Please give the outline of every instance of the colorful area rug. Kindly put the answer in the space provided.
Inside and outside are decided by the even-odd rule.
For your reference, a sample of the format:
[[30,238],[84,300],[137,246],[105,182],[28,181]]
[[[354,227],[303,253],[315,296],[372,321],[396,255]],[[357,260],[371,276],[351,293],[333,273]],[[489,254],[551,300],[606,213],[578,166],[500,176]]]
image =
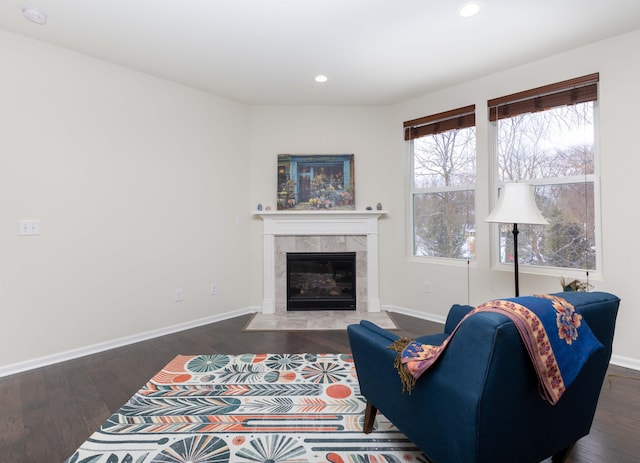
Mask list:
[[374,432],[364,435],[362,429],[365,401],[360,394],[352,356],[341,354],[256,354],[233,355],[177,356],[114,414],[68,459],[66,463],[300,463],[391,463],[428,462],[427,458],[380,413],[377,417]]

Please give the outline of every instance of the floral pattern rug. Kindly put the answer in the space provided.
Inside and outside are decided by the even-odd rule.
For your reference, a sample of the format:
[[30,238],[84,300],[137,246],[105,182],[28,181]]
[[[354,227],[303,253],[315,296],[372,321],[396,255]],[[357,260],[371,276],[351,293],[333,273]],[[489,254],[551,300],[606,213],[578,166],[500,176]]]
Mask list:
[[100,427],[82,446],[67,459],[65,463],[312,463],[390,463],[427,462],[427,457],[382,415],[378,414],[374,431],[365,435],[362,430],[365,401],[360,393],[352,357],[345,354],[252,354],[236,355],[214,354],[192,356],[178,355]]

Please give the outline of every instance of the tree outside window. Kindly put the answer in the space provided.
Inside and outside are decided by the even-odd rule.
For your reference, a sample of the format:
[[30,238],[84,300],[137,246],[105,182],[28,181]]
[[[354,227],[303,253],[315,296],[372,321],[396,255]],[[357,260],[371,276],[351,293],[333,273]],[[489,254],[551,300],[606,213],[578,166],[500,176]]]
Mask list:
[[475,127],[465,127],[428,135],[413,139],[412,144],[412,173],[413,223],[414,238],[413,251],[414,256],[472,260],[475,259],[475,218],[476,146]]
[[[595,205],[596,183],[594,137],[594,100],[581,103],[554,107],[550,109],[501,118],[495,122],[497,138],[497,178],[500,183],[524,181],[534,184],[537,204],[549,224],[545,226],[519,225],[519,259],[522,264],[535,266],[596,270],[596,240]],[[511,232],[512,224],[501,224],[499,236],[499,263],[513,263],[513,238]]]

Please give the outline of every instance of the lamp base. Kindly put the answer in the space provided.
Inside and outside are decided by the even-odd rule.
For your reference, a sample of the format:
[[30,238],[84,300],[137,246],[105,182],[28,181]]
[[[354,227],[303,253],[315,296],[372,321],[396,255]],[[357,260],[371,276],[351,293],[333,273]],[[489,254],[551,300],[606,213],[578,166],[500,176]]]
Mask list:
[[518,263],[519,265],[518,258],[518,245],[517,238],[519,233],[517,223],[514,223],[512,231],[514,243],[514,263],[515,285],[515,297],[519,297],[519,272]]

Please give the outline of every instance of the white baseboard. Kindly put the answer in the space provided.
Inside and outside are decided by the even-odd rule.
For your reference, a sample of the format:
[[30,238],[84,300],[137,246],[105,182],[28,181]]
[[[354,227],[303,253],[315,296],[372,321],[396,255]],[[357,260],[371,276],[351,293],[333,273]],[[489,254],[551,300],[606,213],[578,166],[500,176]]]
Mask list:
[[147,340],[205,325],[222,321],[244,315],[258,312],[262,309],[256,306],[227,312],[203,318],[137,334],[62,352],[4,366],[0,367],[0,377],[7,376],[26,371],[74,359]]
[[640,360],[622,356],[613,354],[610,363],[619,366],[635,370],[640,371]]
[[[205,325],[252,313],[261,312],[261,307],[256,306],[236,310],[166,327],[79,348],[21,362],[0,367],[0,378],[30,370],[74,359],[147,340]],[[427,313],[412,309],[390,305],[383,305],[381,309],[433,322],[444,324],[446,320],[445,316]],[[635,370],[640,371],[640,360],[613,354],[611,360],[611,364]]]

